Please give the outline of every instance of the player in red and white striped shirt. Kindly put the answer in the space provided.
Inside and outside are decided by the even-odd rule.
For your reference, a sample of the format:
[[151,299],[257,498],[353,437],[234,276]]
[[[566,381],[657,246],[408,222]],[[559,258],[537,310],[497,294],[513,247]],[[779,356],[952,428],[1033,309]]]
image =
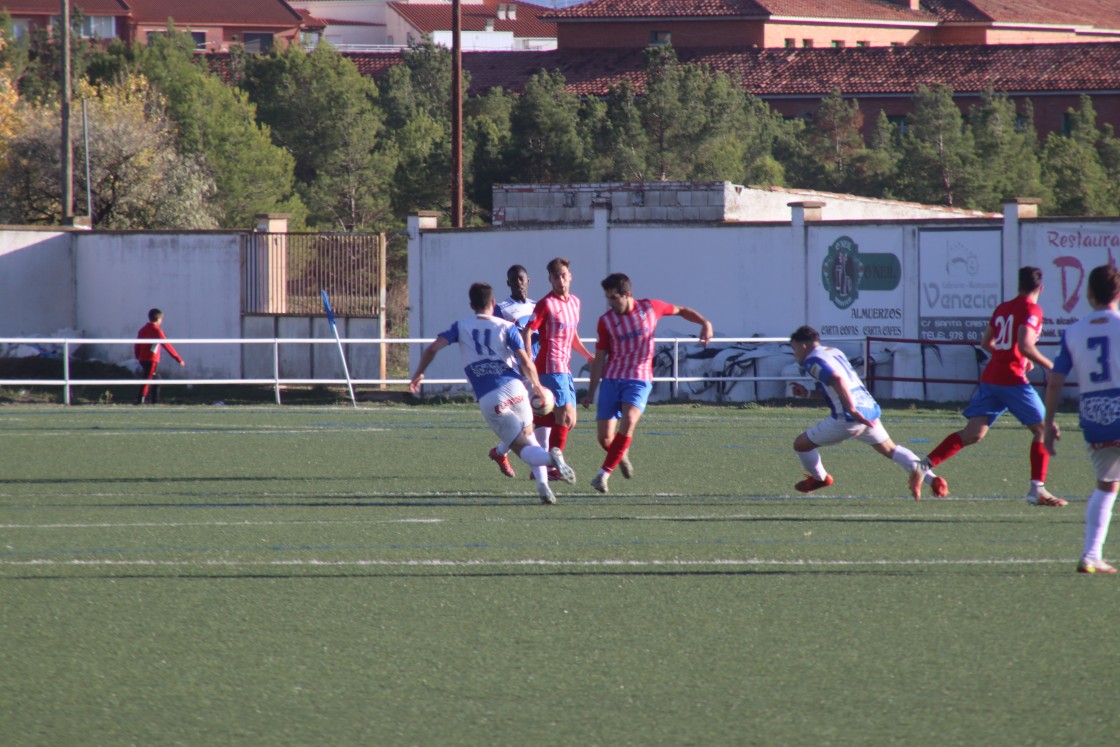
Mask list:
[[598,440],[607,453],[601,469],[592,482],[592,486],[601,493],[608,493],[608,480],[615,467],[620,467],[624,477],[630,478],[634,472],[627,454],[637,424],[643,412],[652,387],[655,327],[662,316],[678,316],[700,325],[700,343],[705,346],[713,335],[712,325],[702,314],[688,307],[678,306],[654,299],[634,299],[630,279],[622,273],[613,273],[600,282],[610,309],[600,317],[597,329],[596,355],[591,368],[589,390],[583,401],[584,406],[590,406],[598,389],[599,396],[597,408]]
[[547,269],[552,291],[535,304],[533,316],[521,332],[527,343],[534,330],[539,332],[539,350],[535,359],[535,367],[543,385],[553,392],[555,399],[555,409],[547,416],[534,416],[535,433],[539,442],[547,448],[565,448],[568,431],[577,423],[576,395],[570,367],[571,352],[573,348],[591,362],[594,356],[579,339],[578,332],[581,305],[579,298],[570,293],[572,279],[569,260],[557,256],[548,263]]

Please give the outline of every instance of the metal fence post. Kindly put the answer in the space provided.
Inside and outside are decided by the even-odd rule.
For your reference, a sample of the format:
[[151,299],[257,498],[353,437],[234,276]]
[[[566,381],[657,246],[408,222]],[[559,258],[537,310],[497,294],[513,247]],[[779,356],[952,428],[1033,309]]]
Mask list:
[[63,375],[65,383],[64,388],[64,405],[71,405],[70,375],[69,358],[69,340],[63,340]]
[[279,342],[279,338],[273,338],[273,368],[274,386],[275,400],[278,405],[282,404],[280,391]]

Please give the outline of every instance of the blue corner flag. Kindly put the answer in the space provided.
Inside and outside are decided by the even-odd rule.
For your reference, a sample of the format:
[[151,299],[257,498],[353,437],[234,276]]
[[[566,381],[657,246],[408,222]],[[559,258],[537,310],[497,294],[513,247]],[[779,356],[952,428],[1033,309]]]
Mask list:
[[335,328],[336,324],[335,318],[328,299],[327,291],[324,288],[321,292],[324,309],[332,329]]
[[334,315],[329,302],[327,292],[324,288],[321,292],[324,308],[332,331],[336,341],[350,396],[353,406],[356,407],[356,400],[348,367],[341,340],[339,336]]

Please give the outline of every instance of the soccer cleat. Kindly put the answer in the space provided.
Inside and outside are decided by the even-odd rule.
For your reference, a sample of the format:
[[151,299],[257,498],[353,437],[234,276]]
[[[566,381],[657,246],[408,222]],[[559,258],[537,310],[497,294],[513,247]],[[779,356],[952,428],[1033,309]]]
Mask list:
[[930,485],[935,496],[941,498],[946,497],[949,492],[947,481],[942,476],[937,476],[932,479]]
[[492,448],[489,453],[489,458],[496,462],[500,471],[504,476],[512,478],[516,476],[515,472],[506,455],[498,454],[496,448]]
[[812,492],[820,488],[829,486],[833,484],[834,480],[832,476],[827,473],[823,479],[818,479],[806,473],[806,479],[802,480],[795,484],[795,487],[799,492],[806,493]]
[[622,475],[626,479],[632,479],[634,472],[633,465],[629,459],[628,450],[622,455],[622,458],[618,466]]
[[609,492],[608,483],[609,477],[609,473],[599,472],[591,482],[591,486],[600,493],[605,494]]
[[921,499],[921,492],[924,479],[930,468],[929,464],[924,460],[919,460],[913,467],[908,479],[908,487],[913,497],[916,501]]
[[556,498],[551,488],[547,482],[538,483],[538,492],[542,504],[551,505],[556,504]]
[[1090,560],[1082,558],[1077,567],[1077,572],[1089,574],[1097,573],[1106,574],[1113,574],[1117,573],[1117,569],[1102,560]]
[[561,480],[570,484],[576,482],[576,476],[574,470],[566,461],[560,448],[554,447],[548,450],[559,475]]
[[1064,499],[1054,496],[1043,486],[1033,487],[1033,485],[1026,498],[1027,502],[1033,505],[1053,507],[1063,507],[1068,505],[1068,501]]

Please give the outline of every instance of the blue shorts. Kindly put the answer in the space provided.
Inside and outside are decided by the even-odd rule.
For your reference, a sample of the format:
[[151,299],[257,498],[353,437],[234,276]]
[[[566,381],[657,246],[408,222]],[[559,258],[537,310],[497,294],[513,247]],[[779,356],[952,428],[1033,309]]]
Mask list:
[[652,389],[652,381],[629,379],[601,379],[598,390],[597,420],[608,420],[621,418],[621,407],[625,404],[636,406],[643,413]]
[[554,395],[555,407],[562,407],[569,404],[575,406],[577,402],[573,379],[571,374],[560,374],[538,374],[543,387],[550,389]]
[[988,427],[992,425],[1003,412],[1010,411],[1023,425],[1028,426],[1044,422],[1045,410],[1041,397],[1033,386],[1029,384],[1007,386],[990,384],[981,382],[976,392],[962,414],[965,418],[987,417]]

